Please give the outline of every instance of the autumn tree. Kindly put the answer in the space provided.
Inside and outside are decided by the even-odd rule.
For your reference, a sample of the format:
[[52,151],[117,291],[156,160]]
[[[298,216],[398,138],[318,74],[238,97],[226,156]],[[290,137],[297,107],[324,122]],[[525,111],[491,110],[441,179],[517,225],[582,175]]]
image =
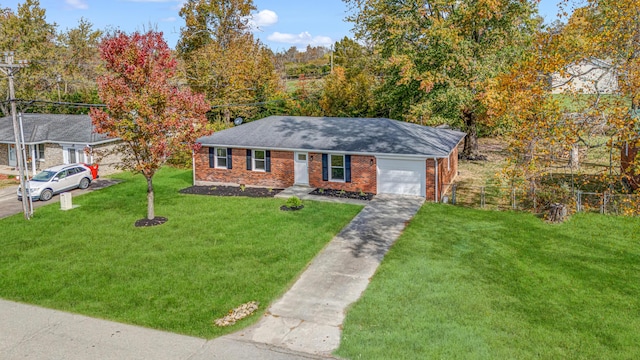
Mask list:
[[272,60],[272,53],[251,34],[249,26],[250,14],[256,9],[251,0],[187,0],[179,13],[185,20],[185,26],[181,31],[181,37],[177,46],[178,54],[184,62],[186,71],[185,78],[192,89],[205,93],[213,108],[213,113],[228,122],[232,115],[251,118],[261,110],[254,106],[243,106],[237,104],[262,103],[270,99],[277,91],[280,85]]
[[122,155],[124,168],[142,174],[147,182],[147,219],[138,224],[158,224],[167,220],[155,216],[154,203],[153,177],[171,154],[195,146],[195,140],[207,133],[207,120],[205,114],[209,107],[203,95],[194,93],[188,89],[180,89],[170,83],[175,75],[176,63],[161,33],[150,31],[144,34],[138,32],[128,35],[119,31],[105,37],[100,44],[99,50],[106,67],[106,74],[98,78],[98,89],[100,96],[106,105],[106,109],[92,108],[90,113],[97,132],[122,139],[123,144],[118,150]]
[[[517,65],[490,84],[491,90],[485,100],[491,116],[502,121],[511,122],[509,141],[510,163],[506,173],[511,182],[527,183],[529,196],[535,196],[536,190],[546,186],[540,193],[548,195],[550,201],[571,203],[575,192],[583,186],[610,192],[619,190],[625,175],[618,172],[620,147],[637,141],[639,129],[637,122],[638,91],[640,70],[637,57],[640,52],[640,28],[637,10],[639,2],[630,0],[621,2],[587,1],[586,6],[578,7],[564,23],[542,28],[538,32],[532,49]],[[609,166],[587,173],[575,166],[574,154],[579,146],[587,150],[603,144],[594,144],[594,140],[607,136]],[[563,168],[572,175],[569,185],[562,192],[557,181],[553,184],[543,184],[542,180],[549,178]],[[637,203],[629,208],[633,212],[640,211]],[[573,176],[580,176],[583,181],[576,183]],[[601,84],[607,78],[606,87]]]
[[355,24],[356,37],[372,45],[384,63],[385,84],[379,97],[385,101],[390,117],[399,118],[428,125],[448,123],[467,131],[463,155],[472,156],[477,152],[477,139],[478,125],[490,122],[482,102],[488,81],[507,70],[526,50],[535,27],[535,2],[528,0],[487,0],[467,1],[445,0],[392,1],[380,0],[344,0],[354,10],[349,19]]
[[327,76],[323,78],[322,94],[319,102],[326,116],[363,117],[376,115],[376,108],[375,91],[378,85],[375,75],[375,68],[376,64],[371,50],[351,39],[345,37],[333,45],[333,72]]

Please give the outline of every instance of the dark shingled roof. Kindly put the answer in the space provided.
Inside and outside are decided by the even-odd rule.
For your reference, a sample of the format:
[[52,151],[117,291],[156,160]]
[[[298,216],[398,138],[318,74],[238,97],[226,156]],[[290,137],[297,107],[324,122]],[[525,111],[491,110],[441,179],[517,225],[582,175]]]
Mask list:
[[278,150],[305,150],[364,154],[421,156],[428,157],[447,157],[450,153],[464,137],[465,133],[453,130],[429,127],[385,118],[347,118],[325,117],[271,116],[266,118],[217,132],[210,136],[203,137],[197,140],[204,146],[220,146],[246,148],[260,148]]
[[[27,113],[22,115],[23,128],[24,132],[24,140],[26,144],[33,144],[49,142],[58,143],[73,143],[93,145],[106,142],[118,140],[95,132],[89,115],[49,114],[33,114]],[[12,116],[0,118],[0,143],[11,143],[15,142],[13,129]]]

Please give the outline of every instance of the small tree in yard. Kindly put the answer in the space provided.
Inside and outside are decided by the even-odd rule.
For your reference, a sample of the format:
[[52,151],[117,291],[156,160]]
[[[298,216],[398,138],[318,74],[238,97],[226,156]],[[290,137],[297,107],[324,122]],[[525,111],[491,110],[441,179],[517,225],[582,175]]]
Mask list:
[[209,106],[203,95],[192,93],[190,89],[179,89],[171,83],[176,69],[176,62],[160,32],[150,31],[144,34],[138,32],[128,35],[118,31],[102,40],[100,47],[100,54],[105,63],[107,73],[98,79],[99,95],[106,105],[106,110],[92,108],[90,114],[97,132],[122,139],[123,143],[118,149],[123,159],[123,169],[141,173],[147,179],[147,218],[136,223],[136,225],[151,225],[163,223],[167,219],[155,217],[154,206],[154,193],[152,179],[156,172],[173,153],[196,148],[195,140],[199,137],[207,134],[207,120],[205,116]]

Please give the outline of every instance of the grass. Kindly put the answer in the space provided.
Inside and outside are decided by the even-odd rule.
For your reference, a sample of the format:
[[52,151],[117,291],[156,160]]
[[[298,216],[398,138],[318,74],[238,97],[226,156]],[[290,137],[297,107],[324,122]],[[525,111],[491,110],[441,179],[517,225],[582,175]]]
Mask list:
[[388,254],[364,295],[348,313],[338,355],[351,359],[625,359],[636,358],[640,350],[640,252],[637,233],[640,224],[637,218],[579,214],[562,224],[550,225],[529,214],[509,212],[491,212],[444,205],[430,204],[423,207]]
[[352,205],[305,202],[305,210],[293,212],[279,211],[283,199],[228,198],[178,194],[178,189],[190,186],[191,172],[164,168],[155,178],[156,215],[167,217],[169,221],[161,226],[137,229],[132,224],[146,214],[146,184],[141,176],[121,175],[123,183],[73,199],[81,207],[64,212],[56,205],[39,208],[30,222],[25,222],[20,215],[0,220],[3,235],[0,239],[0,297],[7,299],[153,328],[200,337],[209,338],[233,331],[258,320],[260,313],[229,328],[213,327],[213,320],[223,316],[231,309],[248,301],[259,300],[261,314],[269,303],[285,292],[305,266],[330,239],[359,212],[361,207]]

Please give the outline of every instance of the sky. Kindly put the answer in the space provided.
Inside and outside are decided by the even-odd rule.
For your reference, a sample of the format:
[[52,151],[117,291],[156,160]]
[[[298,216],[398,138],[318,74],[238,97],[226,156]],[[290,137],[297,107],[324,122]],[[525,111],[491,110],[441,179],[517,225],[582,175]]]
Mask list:
[[[275,52],[285,51],[294,45],[302,51],[307,45],[328,47],[345,36],[352,37],[352,24],[345,21],[347,14],[347,5],[341,0],[253,0],[257,10],[253,18],[257,28],[253,34]],[[184,0],[40,0],[40,6],[46,10],[47,22],[56,22],[59,30],[74,28],[80,18],[84,18],[93,24],[95,29],[109,30],[117,29],[128,32],[156,29],[162,31],[169,46],[174,49],[180,35],[180,29],[185,23],[178,13]],[[556,18],[558,0],[540,0],[539,12],[548,23]],[[15,11],[22,0],[0,0],[0,8],[9,7]]]

